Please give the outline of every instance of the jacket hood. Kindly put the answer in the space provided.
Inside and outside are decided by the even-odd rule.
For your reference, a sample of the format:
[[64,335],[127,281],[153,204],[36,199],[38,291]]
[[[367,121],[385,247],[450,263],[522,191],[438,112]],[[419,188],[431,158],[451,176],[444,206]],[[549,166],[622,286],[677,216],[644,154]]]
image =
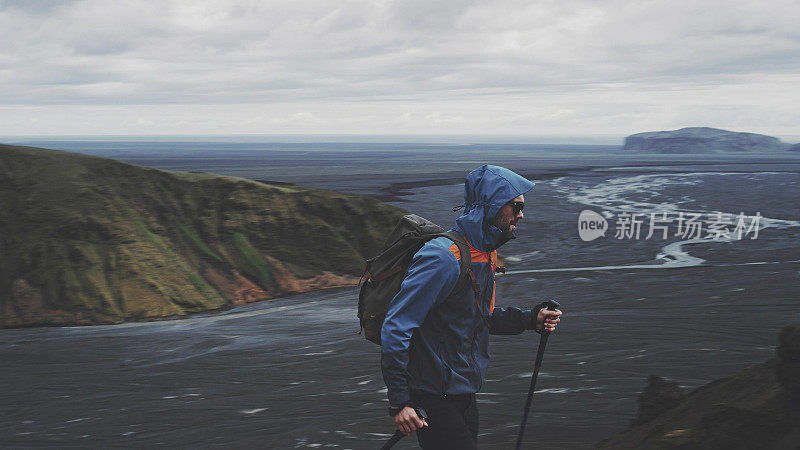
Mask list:
[[489,223],[506,203],[517,197],[526,193],[534,187],[534,183],[515,173],[505,168],[492,165],[482,165],[468,174],[465,184],[464,214],[456,220],[456,231],[463,235],[470,244],[477,249],[486,252],[495,250],[508,240],[500,229]]

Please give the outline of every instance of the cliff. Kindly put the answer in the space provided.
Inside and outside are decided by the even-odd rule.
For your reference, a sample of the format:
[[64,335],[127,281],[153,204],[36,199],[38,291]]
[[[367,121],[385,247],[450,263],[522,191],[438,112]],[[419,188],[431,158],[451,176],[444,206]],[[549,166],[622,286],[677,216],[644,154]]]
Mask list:
[[770,152],[785,151],[791,146],[774,137],[751,133],[733,132],[719,129],[703,127],[692,127],[671,131],[664,131],[640,133],[629,136],[625,139],[624,150],[634,152],[670,154],[720,153]]
[[204,173],[170,172],[141,167],[109,159],[36,148],[0,145],[0,327],[95,324],[183,316],[196,312],[226,309],[232,306],[320,288],[355,284],[363,269],[363,260],[378,253],[385,233],[390,230],[403,211],[370,198],[290,185],[277,185]]
[[639,398],[640,410],[629,429],[618,435],[600,442],[596,447],[606,449],[795,449],[800,448],[800,326],[786,326],[780,332],[776,358],[744,370],[732,376],[714,381],[688,393],[682,392],[676,383],[651,375],[647,388]]

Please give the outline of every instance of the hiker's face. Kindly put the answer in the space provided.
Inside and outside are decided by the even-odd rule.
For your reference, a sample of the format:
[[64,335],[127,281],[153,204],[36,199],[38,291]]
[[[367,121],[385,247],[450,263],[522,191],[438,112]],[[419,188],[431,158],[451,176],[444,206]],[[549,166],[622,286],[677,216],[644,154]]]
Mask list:
[[520,195],[504,205],[496,215],[494,221],[494,225],[508,235],[511,236],[516,227],[516,225],[524,216],[522,210],[525,201],[523,195]]

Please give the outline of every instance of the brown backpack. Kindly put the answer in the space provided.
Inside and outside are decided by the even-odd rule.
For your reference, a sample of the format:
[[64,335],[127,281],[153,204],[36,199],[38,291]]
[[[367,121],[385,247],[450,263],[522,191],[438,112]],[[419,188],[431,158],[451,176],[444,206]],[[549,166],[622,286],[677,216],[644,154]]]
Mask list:
[[[480,289],[470,266],[471,262],[469,246],[463,237],[455,232],[447,232],[441,227],[428,220],[416,215],[411,214],[403,216],[386,240],[380,254],[366,261],[366,267],[362,280],[359,296],[358,311],[361,327],[359,334],[363,333],[366,339],[376,344],[381,345],[381,328],[391,302],[400,289],[403,280],[416,252],[426,243],[432,239],[440,237],[447,237],[457,245],[461,254],[459,279],[451,294],[458,292],[468,284],[471,284],[475,295],[476,306],[479,305]],[[477,308],[488,328],[488,323],[480,307]]]

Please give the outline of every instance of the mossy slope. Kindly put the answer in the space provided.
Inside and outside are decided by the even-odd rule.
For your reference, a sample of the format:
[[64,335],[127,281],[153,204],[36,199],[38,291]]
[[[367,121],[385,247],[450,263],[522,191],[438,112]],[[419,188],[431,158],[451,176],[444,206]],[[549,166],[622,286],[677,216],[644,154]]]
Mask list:
[[640,398],[640,412],[627,431],[598,443],[597,448],[615,449],[800,449],[800,326],[787,325],[780,332],[776,358],[761,364],[747,368],[732,376],[714,381],[686,394],[676,393],[677,383],[670,383],[651,375],[650,384]]
[[370,198],[296,186],[275,186],[249,180],[203,173],[169,172],[146,168],[109,159],[44,149],[0,145],[0,327],[105,323],[186,315],[313,289],[351,283],[363,268],[363,259],[377,253],[385,235],[403,211]]

